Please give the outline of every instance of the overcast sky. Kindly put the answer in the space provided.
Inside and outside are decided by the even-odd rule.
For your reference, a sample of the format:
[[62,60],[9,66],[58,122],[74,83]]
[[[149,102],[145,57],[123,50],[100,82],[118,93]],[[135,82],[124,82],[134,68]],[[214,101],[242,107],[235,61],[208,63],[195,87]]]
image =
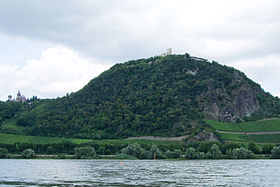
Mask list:
[[274,0],[148,0],[37,0],[17,1],[13,0],[0,0],[0,100],[5,101],[10,93],[14,98],[18,90],[28,97],[35,95],[41,98],[55,98],[80,89],[93,78],[116,63],[124,62],[129,60],[158,55],[170,48],[177,54],[183,54],[187,52],[193,55],[217,61],[222,64],[234,67],[246,73],[248,77],[259,83],[265,90],[276,96],[280,96],[280,10],[280,1]]

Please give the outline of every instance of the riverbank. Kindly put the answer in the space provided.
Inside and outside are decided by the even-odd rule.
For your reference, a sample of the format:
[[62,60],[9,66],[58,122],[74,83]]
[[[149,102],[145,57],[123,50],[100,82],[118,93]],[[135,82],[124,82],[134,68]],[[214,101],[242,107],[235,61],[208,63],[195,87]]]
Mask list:
[[265,159],[270,157],[275,158],[280,158],[280,147],[272,144],[259,145],[252,143],[220,142],[216,141],[210,142],[203,142],[189,143],[185,141],[168,141],[146,140],[115,140],[111,141],[107,140],[101,140],[97,141],[91,141],[79,144],[71,142],[66,142],[47,144],[26,143],[0,144],[0,158],[29,158],[50,159],[67,159],[82,158],[89,159],[93,158],[110,159],[220,159],[224,158],[229,159],[245,159],[258,158]]
[[[80,160],[166,160],[170,161],[175,160],[173,161],[186,160],[214,160],[210,158],[199,158],[189,159],[185,157],[185,155],[179,158],[171,158],[153,159],[146,159],[128,158],[122,159],[124,158],[118,158],[118,155],[99,155],[95,158],[79,159]],[[61,154],[59,155],[35,155],[34,158],[30,158],[33,159],[43,159],[45,160],[50,159],[50,160],[57,159],[78,159],[75,155],[71,155]],[[258,154],[260,155],[255,155],[255,157],[253,158],[246,158],[249,159],[272,159],[271,156],[271,154]],[[1,159],[27,159],[22,157],[20,154],[14,154],[12,155],[8,156],[10,157],[0,158]],[[235,160],[234,158],[229,158],[225,155],[218,159]]]

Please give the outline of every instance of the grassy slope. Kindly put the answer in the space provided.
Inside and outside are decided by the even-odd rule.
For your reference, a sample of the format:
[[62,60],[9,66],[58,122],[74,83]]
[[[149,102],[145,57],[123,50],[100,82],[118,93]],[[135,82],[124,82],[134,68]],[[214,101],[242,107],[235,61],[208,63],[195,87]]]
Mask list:
[[220,138],[222,138],[224,140],[234,141],[243,142],[247,142],[249,141],[249,137],[244,134],[239,134],[241,135],[237,134],[233,134],[219,133]]
[[4,124],[3,123],[0,129],[2,133],[17,134],[21,134],[24,128],[22,127],[17,126],[16,124],[16,120],[14,119],[10,120],[7,120]]
[[[11,144],[18,142],[26,143],[45,144],[60,143],[68,141],[79,144],[81,143],[85,143],[89,141],[94,141],[101,144],[106,143],[142,143],[165,144],[169,144],[173,142],[167,141],[163,141],[141,140],[101,140],[79,139],[68,138],[46,137],[33,136],[15,135],[21,133],[22,128],[15,125],[15,121],[12,120],[2,125],[0,136],[0,143]],[[261,132],[280,131],[280,119],[273,119],[267,120],[253,122],[249,122],[239,123],[238,125],[230,123],[213,121],[211,120],[206,120],[207,123],[212,127],[217,130],[225,131],[242,132],[246,131],[247,132]],[[276,134],[272,135],[267,134],[265,135],[251,135],[247,136],[244,134],[234,134],[222,133],[218,132],[219,136],[224,140],[232,141],[245,142],[251,141],[258,143],[280,143],[280,135]],[[5,134],[7,133],[14,133],[12,134]]]
[[90,141],[95,142],[99,144],[114,143],[136,143],[151,144],[155,144],[159,145],[161,144],[168,145],[173,144],[173,145],[177,144],[181,144],[181,141],[164,141],[144,140],[100,140],[80,139],[66,138],[48,137],[30,136],[20,135],[10,134],[6,134],[0,133],[0,143],[9,144],[18,143],[16,142],[25,143],[44,144],[50,144],[66,142],[72,142],[77,144],[89,142]]
[[269,119],[271,120],[266,120],[249,122],[245,122],[236,124],[224,122],[219,122],[210,120],[206,120],[207,123],[212,127],[217,130],[227,131],[242,132],[246,131],[247,132],[265,132],[276,131],[280,131],[280,119]]
[[271,120],[266,120],[251,122],[245,122],[240,124],[241,127],[245,129],[246,132],[263,132],[276,131],[280,131],[280,119],[269,119]]
[[60,143],[68,141],[70,142],[77,143],[77,144],[84,143],[89,141],[91,140],[85,139],[78,139],[66,138],[48,137],[29,136],[21,135],[10,134],[6,134],[0,133],[0,143],[8,144],[12,144],[18,142],[25,143],[44,144]]
[[227,141],[245,142],[263,143],[271,143],[276,144],[280,143],[280,134],[272,134],[258,135],[254,135],[236,134],[222,133],[218,133],[219,137],[224,140]]
[[212,127],[217,130],[226,131],[242,132],[243,132],[243,128],[242,130],[238,125],[232,123],[222,122],[215,121],[211,120],[205,120],[206,122],[207,123]]
[[265,135],[250,135],[250,137],[253,142],[260,143],[280,143],[280,134],[276,134],[270,135],[272,134],[269,134]]
[[[223,131],[242,132],[265,132],[280,131],[280,119],[270,119],[268,120],[257,121],[251,122],[247,122],[235,124],[223,122],[219,122],[210,120],[206,120],[207,123],[212,127],[217,130]],[[246,142],[251,141],[257,143],[280,143],[280,134],[272,134],[256,135],[234,134],[222,133],[220,132],[218,133],[221,139],[226,140],[233,141]]]

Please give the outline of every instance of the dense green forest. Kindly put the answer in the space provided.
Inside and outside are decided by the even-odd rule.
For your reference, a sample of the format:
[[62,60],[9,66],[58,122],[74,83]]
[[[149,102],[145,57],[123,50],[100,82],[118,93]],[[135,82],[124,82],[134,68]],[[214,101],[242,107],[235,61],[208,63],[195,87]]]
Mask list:
[[96,139],[121,138],[133,136],[153,135],[158,136],[179,136],[191,133],[196,134],[207,131],[211,131],[211,127],[205,123],[204,119],[233,122],[239,122],[279,116],[280,107],[280,99],[265,92],[259,85],[248,78],[241,72],[231,67],[224,66],[217,63],[191,57],[186,53],[185,55],[178,55],[158,56],[146,59],[135,60],[124,63],[117,64],[91,81],[83,88],[77,92],[69,94],[61,98],[46,100],[38,100],[25,104],[10,102],[1,102],[0,119],[3,123],[7,119],[15,118],[18,126],[24,127],[23,134],[32,135],[70,137]]
[[23,105],[21,103],[15,102],[0,102],[0,124],[2,124],[5,120],[13,118],[18,112],[22,111]]

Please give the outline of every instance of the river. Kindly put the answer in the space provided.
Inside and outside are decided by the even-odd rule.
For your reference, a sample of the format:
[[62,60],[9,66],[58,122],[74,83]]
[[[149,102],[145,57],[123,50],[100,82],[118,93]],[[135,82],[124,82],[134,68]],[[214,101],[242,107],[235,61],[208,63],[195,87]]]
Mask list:
[[0,159],[0,186],[239,186],[280,186],[280,160],[185,160],[181,161],[151,160],[69,160],[46,160]]

